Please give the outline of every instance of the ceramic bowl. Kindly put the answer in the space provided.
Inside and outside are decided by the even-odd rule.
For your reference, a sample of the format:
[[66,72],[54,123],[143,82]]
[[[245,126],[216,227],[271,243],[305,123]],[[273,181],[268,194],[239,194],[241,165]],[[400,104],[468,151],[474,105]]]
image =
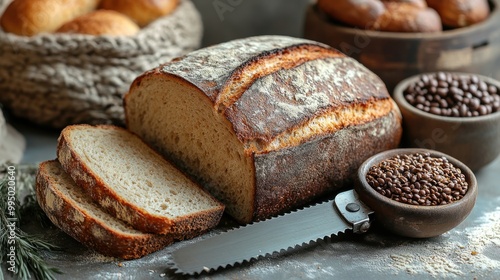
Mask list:
[[[416,238],[425,238],[434,237],[446,232],[457,226],[469,215],[475,204],[477,193],[477,181],[472,171],[464,164],[458,160],[448,155],[433,150],[423,149],[413,149],[398,149],[390,150],[374,155],[363,163],[358,170],[355,189],[358,194],[360,199],[375,212],[375,222],[379,223],[385,228],[399,235]],[[385,160],[398,155],[418,153],[429,153],[433,157],[446,157],[450,163],[459,168],[465,176],[469,187],[467,192],[461,199],[446,205],[429,206],[413,205],[407,204],[393,200],[380,194],[367,183],[366,175],[371,167]]]
[[[420,79],[421,75],[415,75],[400,82],[396,87],[394,91],[393,98],[400,108],[403,118],[403,144],[405,147],[424,148],[437,150],[456,158],[467,165],[471,170],[476,171],[495,160],[500,153],[500,112],[496,112],[491,114],[475,117],[449,117],[432,114],[418,109],[412,105],[405,99],[404,94],[405,89],[411,84]],[[490,84],[500,88],[500,81],[481,75],[476,75],[482,80]],[[461,75],[471,75],[466,73],[454,73]]]

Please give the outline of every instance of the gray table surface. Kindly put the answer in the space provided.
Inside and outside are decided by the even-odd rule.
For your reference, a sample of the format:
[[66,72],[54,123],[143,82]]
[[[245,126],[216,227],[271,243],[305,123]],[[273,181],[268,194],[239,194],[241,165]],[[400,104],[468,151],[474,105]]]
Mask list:
[[[438,237],[427,239],[413,239],[396,236],[375,225],[368,234],[360,235],[348,234],[332,238],[298,249],[264,258],[213,273],[200,275],[194,278],[205,279],[500,279],[500,158],[476,174],[479,185],[479,193],[476,205],[472,212],[464,222],[454,229]],[[219,227],[213,231],[195,239],[176,243],[162,250],[138,260],[126,261],[105,257],[87,249],[71,238],[57,229],[44,230],[43,234],[62,247],[63,251],[44,255],[47,261],[65,272],[57,279],[178,279],[191,278],[174,274],[168,263],[170,252],[175,248],[235,226],[226,216]],[[13,122],[14,126],[27,138],[27,148],[23,163],[34,163],[54,158],[58,132],[32,126],[22,122]]]

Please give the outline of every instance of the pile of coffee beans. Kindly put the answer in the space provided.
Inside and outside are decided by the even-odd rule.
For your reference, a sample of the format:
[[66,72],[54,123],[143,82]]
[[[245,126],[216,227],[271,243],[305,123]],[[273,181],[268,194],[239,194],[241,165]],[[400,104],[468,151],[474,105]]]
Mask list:
[[367,181],[371,187],[381,194],[396,201],[413,205],[432,206],[449,204],[462,198],[466,193],[468,189],[468,184],[464,174],[444,157],[433,157],[428,153],[415,153],[411,154],[398,155],[383,161],[378,164],[371,167],[366,177]]
[[427,74],[422,75],[418,81],[408,86],[404,93],[404,97],[410,104],[419,109],[432,114],[451,117],[470,117],[486,115],[500,111],[500,90],[495,86],[482,81],[477,75],[468,75],[452,73],[438,72],[439,73]]

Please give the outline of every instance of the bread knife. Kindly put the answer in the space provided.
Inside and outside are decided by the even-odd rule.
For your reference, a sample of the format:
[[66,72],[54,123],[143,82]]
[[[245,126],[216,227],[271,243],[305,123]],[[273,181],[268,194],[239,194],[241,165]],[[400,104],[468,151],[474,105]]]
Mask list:
[[348,230],[358,233],[366,232],[370,226],[369,215],[374,212],[362,202],[354,190],[350,190],[338,194],[334,199],[279,216],[259,222],[254,223],[224,232],[181,247],[171,253],[171,265],[176,273],[192,275],[213,271],[249,261],[256,260],[260,257],[283,251],[300,247]]

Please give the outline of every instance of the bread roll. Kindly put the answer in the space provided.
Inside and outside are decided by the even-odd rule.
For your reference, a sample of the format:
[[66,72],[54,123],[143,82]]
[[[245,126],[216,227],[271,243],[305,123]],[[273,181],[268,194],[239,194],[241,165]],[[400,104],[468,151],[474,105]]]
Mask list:
[[387,2],[384,3],[385,11],[373,24],[370,29],[391,32],[438,32],[442,30],[442,24],[439,15],[435,10],[426,7],[422,8],[417,6],[413,3],[405,3]]
[[428,5],[438,12],[445,26],[456,28],[468,26],[483,21],[488,17],[490,12],[488,2],[487,0],[427,0]]
[[54,32],[65,23],[79,16],[87,13],[93,10],[97,7],[100,0],[15,0],[8,5],[0,20],[0,25],[4,31],[19,35],[30,36],[45,32]]
[[215,196],[225,204],[227,212],[242,224],[261,219],[303,205],[315,198],[347,186],[361,163],[375,153],[398,146],[402,131],[400,113],[380,78],[356,61],[325,45],[302,39],[279,36],[260,36],[232,41],[196,51],[146,73],[136,79],[125,97],[124,104],[128,128],[195,177]]
[[174,11],[178,4],[180,0],[119,0],[121,1],[113,0],[102,0],[100,7],[103,9],[115,10],[128,16],[137,23],[141,27],[145,26],[153,21],[158,18],[169,14]]
[[442,30],[442,26],[440,18],[437,12],[427,7],[425,1],[421,0],[387,0],[383,1],[377,0],[318,0],[317,4],[319,9],[323,10],[330,17],[343,23],[359,28],[372,30],[398,32],[437,32]]
[[83,15],[65,24],[58,29],[57,32],[62,33],[75,33],[93,35],[127,36],[135,35],[141,28],[129,18],[121,13],[109,10],[98,10],[93,12]]
[[410,4],[416,7],[421,8],[426,8],[427,6],[427,4],[425,0],[380,0],[384,2],[389,2],[406,4]]

